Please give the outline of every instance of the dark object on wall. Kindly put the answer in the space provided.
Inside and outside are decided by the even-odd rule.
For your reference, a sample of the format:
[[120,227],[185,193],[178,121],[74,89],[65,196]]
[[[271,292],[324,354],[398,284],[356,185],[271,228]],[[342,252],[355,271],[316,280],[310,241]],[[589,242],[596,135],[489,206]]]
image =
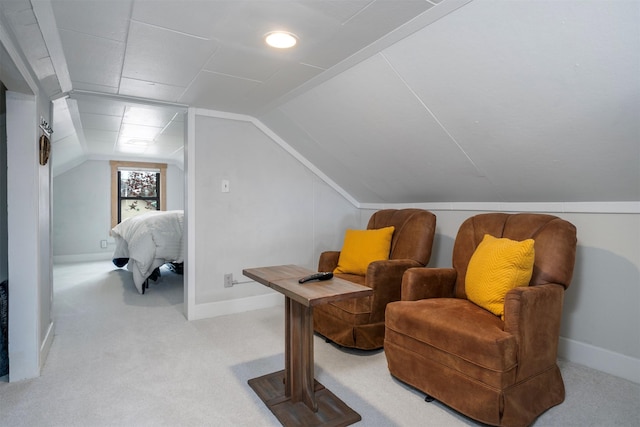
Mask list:
[[51,147],[49,138],[43,134],[39,140],[39,151],[40,149],[39,159],[40,165],[45,165],[48,161]]
[[0,283],[0,377],[9,374],[8,342],[8,281],[6,280]]

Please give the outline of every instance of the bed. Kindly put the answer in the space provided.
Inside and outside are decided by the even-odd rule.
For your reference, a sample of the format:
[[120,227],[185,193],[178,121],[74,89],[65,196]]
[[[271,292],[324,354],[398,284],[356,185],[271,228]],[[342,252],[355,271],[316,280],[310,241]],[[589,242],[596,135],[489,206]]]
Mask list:
[[184,257],[183,231],[184,213],[181,209],[173,211],[154,211],[141,214],[123,221],[112,229],[110,234],[114,238],[116,246],[113,256],[113,263],[120,268],[126,266],[133,274],[134,283],[139,293],[144,294],[150,280],[157,280],[160,274],[158,269],[165,264],[170,264],[174,270],[180,273]]

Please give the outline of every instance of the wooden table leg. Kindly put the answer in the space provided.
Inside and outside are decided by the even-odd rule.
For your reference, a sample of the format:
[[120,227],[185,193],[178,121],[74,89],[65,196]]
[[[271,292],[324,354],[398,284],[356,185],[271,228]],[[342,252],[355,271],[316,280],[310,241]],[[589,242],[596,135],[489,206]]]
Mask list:
[[319,409],[315,396],[314,385],[313,331],[312,316],[312,309],[287,298],[288,314],[287,336],[285,355],[286,362],[285,371],[285,390],[291,393],[289,397],[293,403],[302,402],[310,409],[315,412]]
[[285,296],[285,344],[284,385],[285,397],[290,398],[292,396],[290,367],[291,365],[291,323],[292,325],[291,317],[292,315],[291,310],[291,306],[293,301],[288,297]]
[[[313,328],[313,303],[303,304],[289,297],[289,294],[298,295],[295,289],[276,289],[285,295],[285,365],[283,370],[247,380],[248,384],[284,427],[342,427],[351,425],[361,420],[361,416],[331,392],[314,379]],[[249,270],[243,273],[270,288],[277,284],[274,278],[269,278],[270,268],[264,268],[257,271]],[[281,266],[272,268],[280,275]],[[287,277],[281,276],[283,281],[287,281]]]

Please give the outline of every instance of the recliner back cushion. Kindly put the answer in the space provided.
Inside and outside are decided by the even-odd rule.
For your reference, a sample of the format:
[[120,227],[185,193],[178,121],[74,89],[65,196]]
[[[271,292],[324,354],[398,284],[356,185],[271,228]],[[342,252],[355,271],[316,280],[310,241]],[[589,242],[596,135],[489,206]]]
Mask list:
[[454,297],[467,299],[465,280],[469,262],[474,252],[486,234],[501,238],[507,238],[519,241],[531,238],[535,241],[534,246],[536,255],[532,275],[529,286],[547,283],[556,283],[568,288],[571,282],[575,262],[576,230],[574,225],[562,219],[552,215],[521,213],[517,214],[497,213],[488,213],[474,216],[465,220],[459,229],[453,249],[452,266],[457,272],[457,276]]
[[367,229],[376,229],[394,225],[395,231],[392,238],[389,259],[411,259],[416,261],[425,266],[430,259],[435,232],[436,218],[434,214],[426,210],[409,208],[407,209],[387,209],[378,211],[373,214],[368,222]]

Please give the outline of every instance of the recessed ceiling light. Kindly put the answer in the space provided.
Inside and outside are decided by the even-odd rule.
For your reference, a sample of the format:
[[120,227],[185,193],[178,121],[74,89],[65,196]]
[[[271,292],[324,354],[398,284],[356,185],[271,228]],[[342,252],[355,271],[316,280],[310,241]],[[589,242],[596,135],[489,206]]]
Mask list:
[[297,37],[293,34],[288,32],[282,31],[275,31],[269,33],[265,35],[265,41],[268,45],[276,48],[283,49],[290,48],[296,45],[297,41]]

